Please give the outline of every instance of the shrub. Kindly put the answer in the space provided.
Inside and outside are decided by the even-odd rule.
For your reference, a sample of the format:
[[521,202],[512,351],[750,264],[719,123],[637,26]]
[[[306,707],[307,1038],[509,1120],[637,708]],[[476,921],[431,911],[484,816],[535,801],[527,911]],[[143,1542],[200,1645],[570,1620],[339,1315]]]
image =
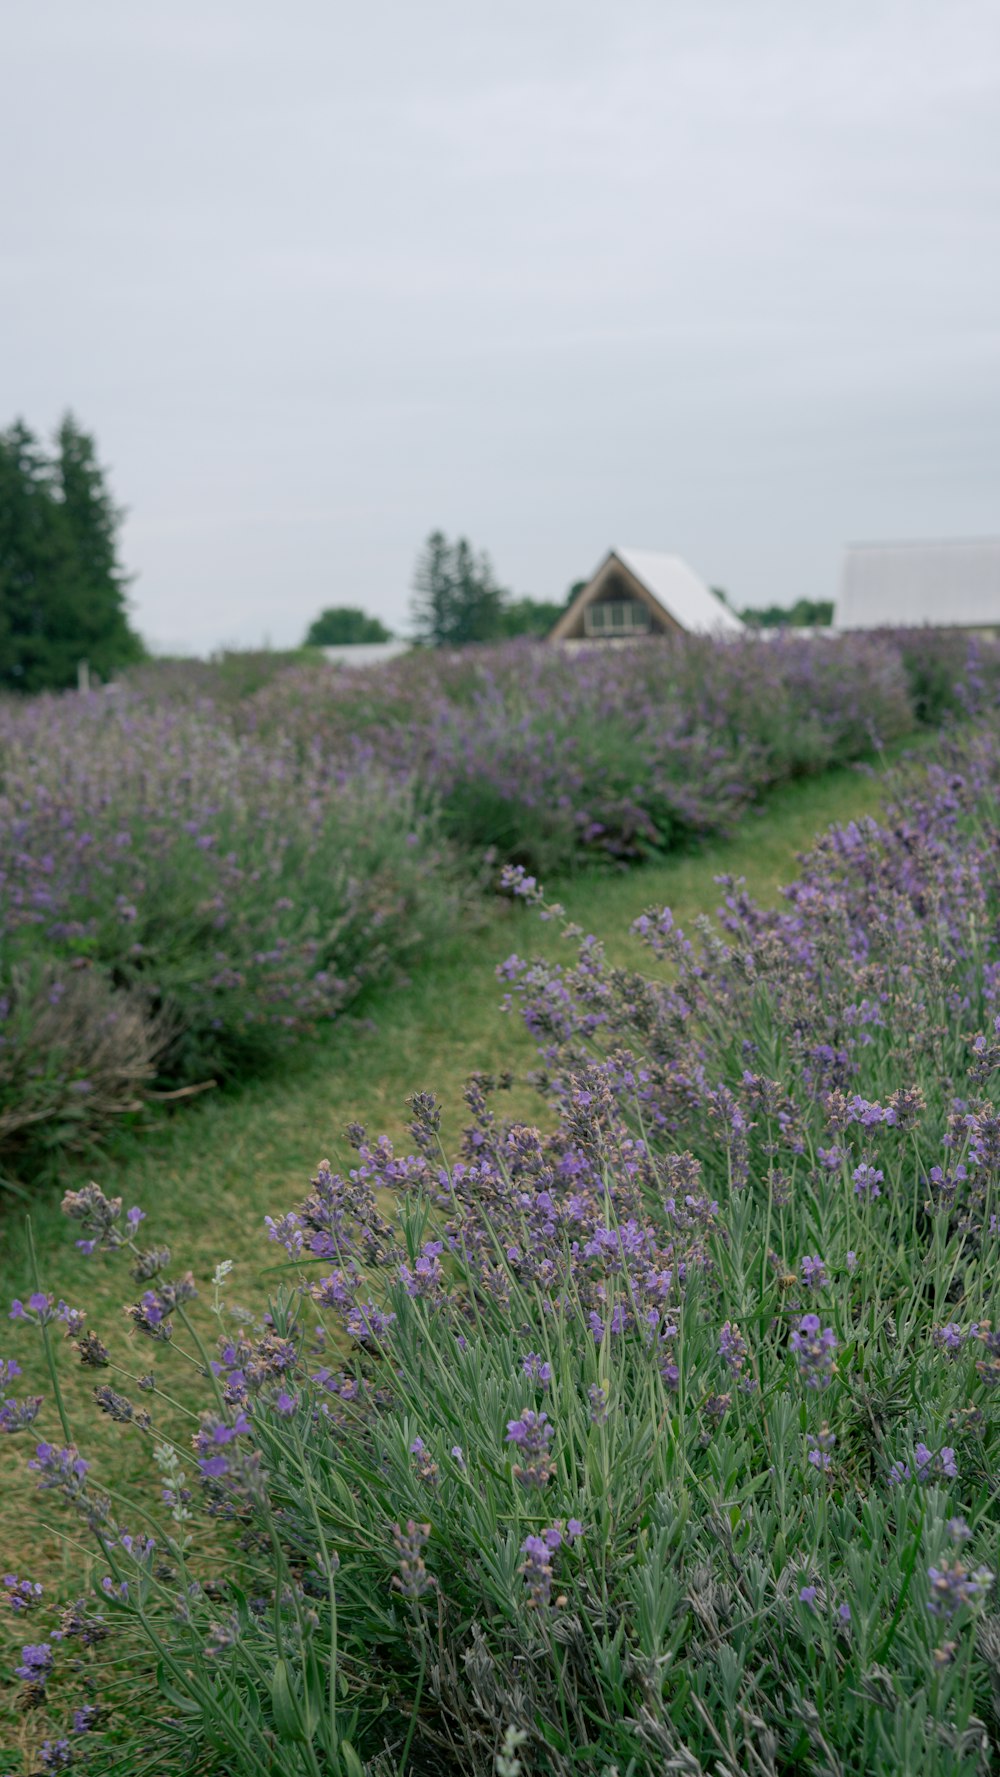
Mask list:
[[[209,712],[145,705],[122,697],[54,700],[0,710],[0,932],[3,936],[0,991],[7,1004],[0,1055],[0,1131],[16,1132],[8,1102],[30,1080],[30,1115],[15,1126],[25,1139],[41,1126],[47,1141],[66,1131],[65,1094],[77,1092],[79,1133],[95,1132],[109,1108],[153,1076],[169,1086],[244,1073],[342,1009],[436,929],[448,915],[447,860],[430,816],[418,809],[408,784],[377,772],[337,771],[285,744],[236,737]],[[107,1020],[118,1021],[111,1061]],[[93,1013],[88,1039],[83,1007]]]
[[[61,1427],[34,1455],[35,1478],[88,1526],[99,1552],[97,1614],[124,1654],[145,1642],[157,1664],[164,1712],[144,1727],[118,1712],[136,1763],[172,1757],[225,1773],[534,1773],[757,1770],[957,1776],[986,1769],[1000,1650],[994,1586],[1000,1337],[996,1335],[1000,864],[994,834],[1000,739],[982,729],[927,774],[904,782],[885,820],[833,830],[817,844],[779,912],[763,911],[727,880],[719,931],[706,921],[690,941],[661,909],[640,920],[655,972],[613,970],[588,937],[567,966],[511,960],[500,971],[540,1043],[552,1132],[506,1124],[484,1079],[470,1084],[471,1125],[456,1161],[445,1164],[433,1098],[414,1099],[410,1155],[352,1129],[353,1166],[321,1165],[303,1204],[268,1225],[291,1265],[267,1312],[226,1313],[222,1264],[209,1302],[95,1185],[64,1204],[86,1251],[131,1259],[135,1335],[151,1341],[158,1367],[139,1382],[72,1309],[37,1292],[13,1316],[41,1339]],[[63,1331],[85,1364],[109,1365],[97,1404],[158,1445],[165,1509],[117,1493],[77,1454],[59,1383]],[[57,1645],[29,1641],[20,1664],[29,1703],[72,1706],[82,1681]],[[183,1427],[161,1374],[178,1345],[206,1379],[200,1419]],[[4,1410],[9,1430],[32,1424],[40,1405],[13,1395]],[[509,886],[528,903],[542,894],[517,870]]]
[[83,957],[70,969],[35,959],[4,968],[0,1020],[0,1153],[6,1156],[80,1146],[83,1138],[94,1138],[126,1115],[138,1110],[174,1033],[164,1014],[152,1015],[141,993],[118,989]]

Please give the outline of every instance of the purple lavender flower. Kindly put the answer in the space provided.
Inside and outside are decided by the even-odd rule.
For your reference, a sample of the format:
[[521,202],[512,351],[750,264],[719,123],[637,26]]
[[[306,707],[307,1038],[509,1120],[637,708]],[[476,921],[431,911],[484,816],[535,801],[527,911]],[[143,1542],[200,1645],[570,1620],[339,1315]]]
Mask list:
[[263,1220],[268,1230],[268,1238],[273,1241],[282,1245],[292,1258],[301,1257],[305,1241],[305,1236],[300,1217],[294,1212],[290,1212],[277,1220],[267,1215]]
[[423,1441],[420,1437],[415,1437],[409,1446],[409,1453],[414,1459],[414,1464],[418,1478],[424,1483],[431,1486],[437,1486],[439,1481],[439,1468]]
[[58,1447],[48,1443],[41,1443],[36,1448],[35,1458],[27,1465],[44,1476],[60,1483],[69,1478],[80,1480],[89,1472],[90,1464],[78,1454],[75,1446]]
[[740,1378],[743,1374],[746,1361],[749,1355],[749,1348],[737,1325],[727,1320],[720,1330],[718,1343],[721,1357],[734,1378]]
[[974,1603],[989,1591],[994,1581],[994,1574],[983,1566],[971,1575],[957,1558],[928,1568],[931,1595],[927,1607],[931,1615],[948,1620],[964,1605]]
[[935,1453],[922,1441],[915,1445],[912,1463],[897,1459],[892,1463],[888,1477],[890,1485],[903,1485],[912,1481],[918,1484],[925,1484],[936,1478],[956,1479],[958,1474],[954,1448],[945,1445]]
[[818,1316],[811,1313],[801,1317],[798,1329],[791,1334],[790,1347],[796,1353],[800,1377],[807,1388],[823,1391],[832,1381],[836,1366],[837,1339],[831,1327],[823,1329]]
[[240,1410],[231,1422],[211,1413],[202,1415],[201,1426],[193,1441],[201,1475],[207,1480],[217,1480],[230,1473],[232,1466],[229,1447],[236,1438],[250,1433],[251,1427],[245,1413]]
[[854,1189],[855,1195],[859,1197],[867,1197],[873,1200],[881,1196],[880,1186],[884,1181],[884,1172],[868,1163],[860,1163],[853,1173]]
[[22,1614],[33,1608],[42,1600],[43,1588],[40,1583],[18,1578],[12,1574],[5,1574],[2,1579],[2,1584],[7,1594],[8,1601],[15,1614]]
[[424,1244],[412,1270],[405,1264],[399,1265],[399,1276],[411,1299],[439,1300],[444,1292],[445,1275],[440,1256],[444,1249],[443,1241],[429,1241]]
[[523,1574],[528,1594],[528,1608],[533,1609],[545,1609],[550,1605],[553,1577],[552,1546],[547,1536],[532,1535],[527,1537],[521,1546],[521,1552],[525,1559],[521,1570]]
[[829,1283],[829,1275],[825,1261],[817,1255],[807,1255],[801,1259],[801,1270],[802,1280],[806,1288],[815,1291],[822,1289]]
[[807,1435],[807,1441],[810,1447],[807,1459],[810,1465],[822,1472],[828,1472],[832,1464],[832,1452],[836,1443],[836,1436],[825,1422],[816,1436]]
[[71,1219],[82,1222],[86,1238],[77,1241],[77,1246],[87,1257],[99,1248],[113,1250],[123,1245],[129,1236],[118,1227],[121,1216],[122,1198],[109,1199],[94,1182],[77,1191],[66,1191],[62,1203],[62,1212]]
[[590,1418],[592,1423],[599,1426],[605,1424],[608,1418],[609,1398],[609,1387],[599,1384],[589,1385],[588,1394],[590,1405]]
[[551,1365],[541,1357],[539,1353],[529,1352],[522,1360],[522,1369],[524,1374],[543,1388],[549,1387],[552,1375]]
[[709,1420],[719,1423],[732,1406],[732,1394],[728,1392],[722,1393],[711,1393],[705,1400],[703,1410]]
[[27,1397],[19,1401],[13,1397],[9,1397],[0,1402],[0,1433],[14,1434],[29,1427],[37,1417],[43,1402],[43,1397]]
[[943,1445],[932,1459],[932,1464],[936,1473],[946,1479],[956,1479],[958,1475],[954,1449]]
[[49,1643],[45,1642],[38,1644],[26,1644],[21,1651],[21,1663],[15,1669],[15,1674],[25,1682],[34,1685],[44,1685],[52,1669],[52,1651]]
[[61,1771],[70,1769],[74,1762],[74,1751],[68,1739],[62,1738],[55,1741],[48,1739],[44,1740],[40,1749],[39,1758],[42,1771],[47,1772]]
[[937,1348],[944,1351],[950,1355],[954,1355],[961,1349],[965,1339],[961,1325],[955,1321],[931,1328],[931,1340]]
[[522,1463],[514,1465],[513,1474],[524,1487],[540,1487],[546,1484],[554,1472],[554,1466],[549,1450],[555,1428],[549,1423],[545,1412],[525,1409],[519,1419],[508,1421],[507,1441],[515,1445],[524,1458]]
[[435,1585],[435,1580],[427,1570],[423,1557],[423,1553],[430,1535],[430,1524],[416,1524],[411,1518],[407,1523],[405,1531],[397,1524],[393,1526],[393,1537],[398,1559],[398,1571],[393,1577],[392,1583],[407,1600],[416,1601]]
[[43,1292],[34,1292],[28,1299],[27,1306],[19,1299],[13,1299],[9,1315],[9,1319],[29,1321],[39,1325],[46,1325],[56,1317],[55,1299]]
[[94,1399],[101,1411],[105,1413],[114,1421],[120,1423],[134,1423],[141,1430],[149,1430],[151,1423],[150,1413],[137,1411],[128,1398],[108,1385],[94,1389]]

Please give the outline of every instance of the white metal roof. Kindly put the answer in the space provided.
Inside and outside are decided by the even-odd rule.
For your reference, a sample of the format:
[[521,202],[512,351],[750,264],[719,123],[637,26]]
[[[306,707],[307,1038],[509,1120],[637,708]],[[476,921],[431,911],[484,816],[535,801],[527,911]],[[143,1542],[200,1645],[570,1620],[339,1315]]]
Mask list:
[[833,622],[836,629],[921,625],[941,627],[971,627],[1000,625],[1000,538],[987,539],[854,545],[847,550]]
[[326,660],[333,664],[351,667],[363,667],[386,663],[410,651],[411,644],[404,640],[392,639],[384,642],[324,645],[321,650]]
[[684,631],[697,634],[736,634],[746,631],[744,623],[696,574],[682,558],[670,554],[631,548],[616,548],[612,553],[640,581]]

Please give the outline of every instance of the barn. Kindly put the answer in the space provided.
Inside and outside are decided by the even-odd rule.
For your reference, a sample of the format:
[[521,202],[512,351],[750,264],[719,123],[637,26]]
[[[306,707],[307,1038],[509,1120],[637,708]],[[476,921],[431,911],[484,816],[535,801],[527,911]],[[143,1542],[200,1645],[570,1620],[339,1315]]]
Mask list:
[[847,549],[833,623],[836,630],[925,625],[991,633],[1000,632],[1000,538],[859,544]]
[[612,549],[604,559],[591,579],[581,588],[550,633],[550,640],[561,643],[623,641],[681,633],[733,636],[745,633],[745,624],[679,556],[638,549]]

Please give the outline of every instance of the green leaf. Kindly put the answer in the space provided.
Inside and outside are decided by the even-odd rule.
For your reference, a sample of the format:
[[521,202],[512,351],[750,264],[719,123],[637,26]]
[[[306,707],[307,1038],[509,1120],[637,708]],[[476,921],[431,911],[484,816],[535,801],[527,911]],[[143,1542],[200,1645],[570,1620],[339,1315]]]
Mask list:
[[283,1658],[276,1662],[271,1681],[271,1703],[275,1726],[280,1739],[292,1743],[305,1744],[307,1739],[297,1699],[291,1687],[287,1663]]
[[191,1696],[177,1688],[167,1676],[163,1661],[157,1663],[157,1681],[160,1692],[180,1713],[190,1716],[201,1715],[201,1705]]
[[344,1777],[364,1777],[364,1767],[357,1753],[349,1741],[341,1740],[338,1747],[338,1754],[344,1773]]

